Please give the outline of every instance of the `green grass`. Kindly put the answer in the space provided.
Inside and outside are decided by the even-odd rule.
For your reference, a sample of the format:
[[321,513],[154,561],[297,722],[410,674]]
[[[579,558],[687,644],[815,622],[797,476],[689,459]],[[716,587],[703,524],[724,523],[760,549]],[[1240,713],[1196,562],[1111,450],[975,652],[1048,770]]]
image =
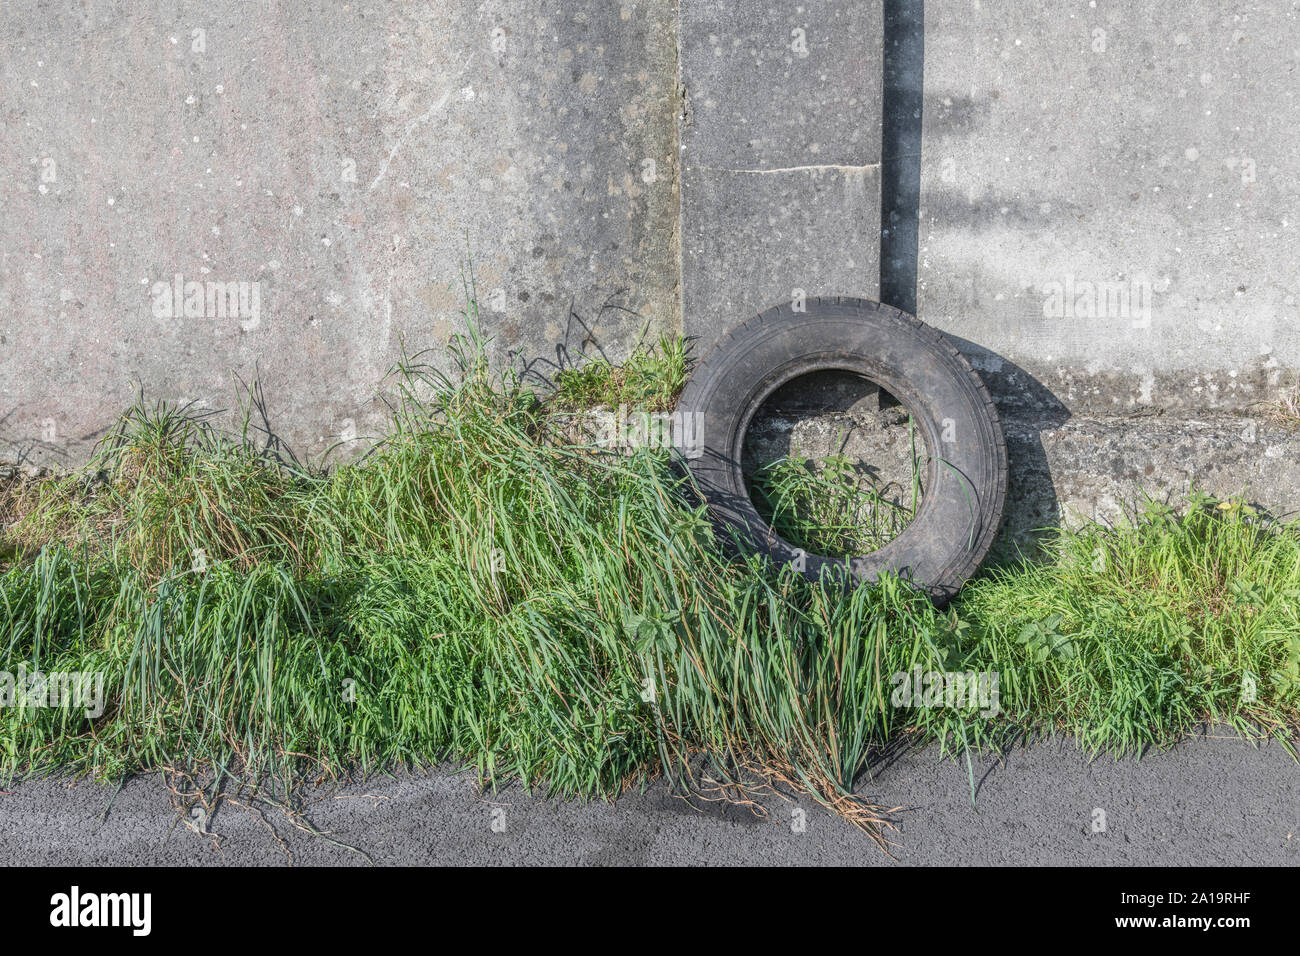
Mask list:
[[550,402],[555,409],[580,411],[602,406],[613,408],[624,405],[646,412],[670,411],[687,378],[687,347],[684,338],[661,336],[654,347],[636,346],[624,363],[616,365],[601,357],[590,358],[579,366],[561,370],[554,377],[555,391]]
[[[1169,743],[1204,719],[1285,737],[1295,728],[1300,680],[1300,529],[1267,520],[1239,503],[1193,498],[1178,512],[1151,503],[1123,525],[1060,534],[1045,563],[995,571],[972,583],[949,615],[895,579],[849,591],[725,553],[703,512],[686,504],[681,478],[662,450],[614,453],[567,439],[550,414],[587,393],[571,390],[554,405],[486,366],[481,341],[456,343],[457,374],[446,377],[414,358],[400,366],[391,432],[368,457],[327,471],[302,466],[249,439],[222,437],[188,408],[135,408],[85,473],[8,488],[0,581],[0,670],[103,671],[108,709],[93,721],[74,708],[0,707],[0,772],[7,776],[74,770],[111,779],[149,768],[290,778],[453,760],[475,768],[486,783],[517,779],[558,794],[612,796],[663,772],[685,789],[783,779],[870,830],[878,814],[852,792],[870,756],[892,740],[941,741],[949,751],[1000,745],[1021,732],[1069,732],[1091,751],[1123,752]],[[922,671],[998,671],[1001,713],[984,716],[974,707],[907,708],[892,703],[892,674]],[[670,383],[623,393],[663,399]]]
[[835,558],[866,554],[879,549],[903,531],[917,511],[921,497],[921,468],[914,440],[908,487],[878,481],[859,463],[841,454],[814,460],[793,454],[758,466],[749,479],[749,491],[758,513],[781,538],[809,553]]

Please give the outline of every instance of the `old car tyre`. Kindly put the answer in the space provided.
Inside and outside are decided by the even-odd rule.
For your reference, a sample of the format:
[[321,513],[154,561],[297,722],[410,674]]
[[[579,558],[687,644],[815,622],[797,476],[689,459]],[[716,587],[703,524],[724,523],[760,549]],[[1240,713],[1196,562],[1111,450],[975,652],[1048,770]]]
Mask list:
[[[679,402],[677,412],[694,416],[697,442],[679,450],[715,520],[734,532],[737,541],[778,561],[789,562],[810,578],[849,570],[857,581],[873,581],[886,569],[917,585],[942,607],[978,568],[998,532],[1006,495],[1007,459],[1005,442],[994,403],[977,373],[940,332],[910,315],[877,302],[850,298],[808,299],[802,312],[787,304],[767,310],[724,336],[696,366]],[[746,431],[762,404],[779,387],[797,377],[822,370],[841,370],[862,375],[899,399],[913,417],[927,450],[922,466],[923,497],[916,514],[902,532],[875,552],[846,559],[807,554],[777,536],[758,514],[749,496],[740,463]]]

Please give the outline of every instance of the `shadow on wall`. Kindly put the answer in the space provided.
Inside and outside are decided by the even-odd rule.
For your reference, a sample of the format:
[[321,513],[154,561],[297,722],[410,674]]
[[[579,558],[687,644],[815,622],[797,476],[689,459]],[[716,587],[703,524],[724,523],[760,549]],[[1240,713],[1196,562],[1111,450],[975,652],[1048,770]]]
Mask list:
[[1014,561],[1021,557],[1034,558],[1040,555],[1039,546],[1061,522],[1062,513],[1042,440],[1042,430],[1061,427],[1072,415],[1052,391],[1018,365],[971,341],[952,335],[947,335],[957,349],[971,361],[989,387],[998,409],[1007,444],[1009,472],[1003,529],[985,566]]
[[[880,286],[881,301],[914,315],[917,311],[917,295],[924,96],[924,0],[884,0],[884,50]],[[1061,512],[1041,438],[1041,429],[1061,426],[1070,416],[1068,409],[1048,388],[1019,366],[975,343],[950,335],[955,346],[977,367],[996,401],[1007,440],[1010,472],[1003,530],[988,563],[997,563],[1035,555],[1046,531],[1059,525]]]
[[881,212],[880,301],[916,315],[922,134],[924,51],[924,0],[885,0],[883,11],[883,58]]
[[[56,439],[52,429],[48,435],[43,432],[39,437],[33,437],[25,430],[14,427],[12,420],[18,411],[11,410],[0,417],[0,479],[12,472],[27,473],[36,473],[51,462],[60,467],[67,467],[70,458],[68,449]],[[98,435],[92,437],[97,440]]]

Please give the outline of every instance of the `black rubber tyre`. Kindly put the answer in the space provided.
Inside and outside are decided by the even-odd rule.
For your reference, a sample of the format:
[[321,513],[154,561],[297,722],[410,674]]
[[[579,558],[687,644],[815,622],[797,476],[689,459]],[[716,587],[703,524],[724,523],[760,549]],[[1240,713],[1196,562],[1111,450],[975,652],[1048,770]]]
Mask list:
[[[873,301],[848,298],[809,299],[802,313],[787,305],[770,309],[724,336],[694,370],[677,406],[680,413],[697,413],[699,445],[679,450],[714,518],[738,532],[739,541],[779,561],[789,561],[814,580],[826,569],[849,569],[858,581],[874,581],[883,570],[890,570],[924,590],[943,607],[977,569],[999,529],[1006,494],[1007,460],[1005,441],[993,400],[975,371],[941,333],[908,314]],[[804,553],[775,535],[758,514],[747,493],[740,463],[745,434],[757,410],[777,388],[802,374],[831,369],[859,373],[899,399],[911,413],[927,450],[921,506],[902,533],[871,554],[837,560]]]

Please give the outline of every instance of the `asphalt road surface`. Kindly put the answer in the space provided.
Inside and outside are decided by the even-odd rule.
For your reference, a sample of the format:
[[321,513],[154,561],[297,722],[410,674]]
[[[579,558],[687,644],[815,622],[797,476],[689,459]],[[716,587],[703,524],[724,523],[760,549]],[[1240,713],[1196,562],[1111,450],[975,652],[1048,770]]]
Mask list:
[[977,801],[973,808],[966,762],[941,759],[933,748],[908,752],[876,768],[859,789],[879,805],[899,805],[892,860],[857,830],[806,799],[765,798],[766,818],[742,808],[687,803],[660,786],[607,803],[558,800],[513,789],[479,794],[471,776],[452,772],[375,778],[364,783],[308,789],[298,819],[267,803],[224,804],[208,819],[187,819],[171,806],[159,776],[135,777],[119,791],[82,780],[46,779],[12,784],[0,796],[0,863],[7,865],[317,865],[614,864],[761,865],[828,864],[881,866],[942,864],[1183,865],[1295,865],[1300,862],[1300,766],[1279,744],[1252,745],[1223,731],[1191,737],[1169,751],[1148,753],[1140,759],[1086,758],[1072,740],[1057,740],[1018,748],[1003,759],[976,761]]

